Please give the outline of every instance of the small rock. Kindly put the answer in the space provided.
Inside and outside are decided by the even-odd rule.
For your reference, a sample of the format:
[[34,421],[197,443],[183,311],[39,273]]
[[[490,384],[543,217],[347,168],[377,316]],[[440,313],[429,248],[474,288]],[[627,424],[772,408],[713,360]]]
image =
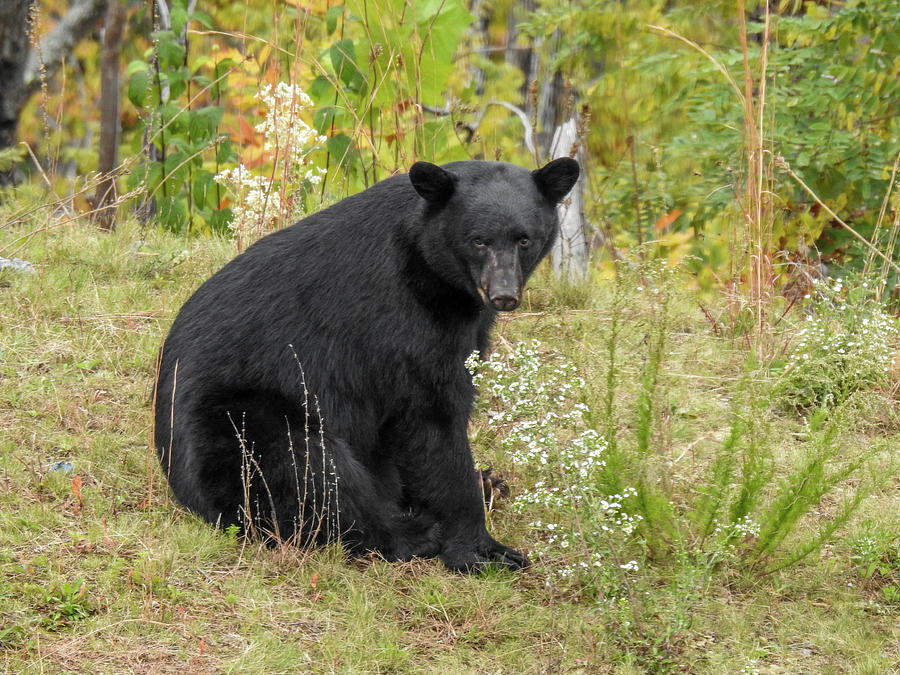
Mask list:
[[0,256],[0,270],[7,269],[28,273],[35,273],[36,271],[34,267],[30,262],[16,258],[8,259]]

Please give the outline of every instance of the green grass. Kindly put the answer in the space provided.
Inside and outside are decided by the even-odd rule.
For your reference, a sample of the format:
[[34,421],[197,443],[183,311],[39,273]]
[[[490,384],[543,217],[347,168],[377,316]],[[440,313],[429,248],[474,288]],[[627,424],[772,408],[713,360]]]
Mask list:
[[[857,511],[826,545],[795,565],[767,575],[739,555],[716,561],[688,539],[662,554],[647,550],[639,536],[618,541],[616,554],[640,560],[640,570],[588,583],[558,579],[546,570],[577,558],[563,550],[536,557],[536,566],[520,574],[489,572],[480,577],[454,576],[433,560],[390,565],[376,560],[345,561],[340,550],[268,549],[209,527],[173,503],[148,442],[155,353],[176,311],[198,285],[235,253],[226,241],[180,238],[125,223],[111,236],[74,223],[20,238],[47,223],[0,224],[0,254],[34,262],[37,274],[0,274],[0,663],[7,672],[192,672],[276,673],[317,672],[493,672],[891,673],[900,661],[900,601],[890,589],[900,589],[900,483],[895,470],[900,454],[900,425],[890,387],[872,395],[838,431],[837,455],[843,461],[874,447],[873,461],[814,504],[786,539],[788,548],[816,533],[855,486],[877,477]],[[713,461],[748,390],[767,385],[765,369],[748,370],[744,341],[716,335],[693,297],[675,283],[661,324],[658,297],[630,288],[617,305],[612,281],[597,279],[591,291],[553,288],[542,268],[520,313],[504,317],[495,331],[498,350],[537,338],[545,352],[570,360],[584,378],[588,425],[616,433],[625,475],[633,477],[635,446],[645,444],[646,466],[640,473],[650,486],[665,485],[677,531],[682,532]],[[803,419],[790,413],[757,415],[752,408],[742,413],[774,459],[773,486],[788,479],[809,457]],[[501,436],[481,415],[471,424],[476,455],[508,478],[513,498],[529,486],[530,468],[513,465],[500,447]],[[491,528],[505,541],[535,552],[537,534],[528,527],[529,517],[503,502],[490,514]],[[648,346],[661,329],[666,332],[655,384],[646,385]],[[609,330],[616,323],[615,378],[609,379]],[[612,580],[628,592],[624,599],[611,600]],[[52,470],[55,462],[71,462],[72,473]]]

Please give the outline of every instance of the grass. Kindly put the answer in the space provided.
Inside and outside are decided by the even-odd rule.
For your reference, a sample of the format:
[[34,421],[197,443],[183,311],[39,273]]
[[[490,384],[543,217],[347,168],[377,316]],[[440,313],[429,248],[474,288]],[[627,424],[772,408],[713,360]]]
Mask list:
[[[847,461],[863,448],[876,448],[871,468],[879,475],[857,511],[826,545],[797,564],[768,575],[735,557],[714,559],[693,541],[654,557],[636,537],[614,540],[621,550],[603,552],[613,575],[590,584],[554,577],[551,567],[576,560],[571,551],[542,552],[534,567],[520,574],[489,572],[479,578],[450,574],[435,560],[392,565],[376,560],[345,561],[340,550],[269,549],[212,529],[173,503],[148,440],[155,353],[176,311],[199,284],[234,254],[234,243],[213,239],[185,239],[126,223],[108,236],[79,223],[49,227],[46,219],[13,224],[0,217],[0,254],[33,262],[37,274],[0,272],[0,662],[7,672],[209,672],[274,673],[316,672],[891,673],[900,661],[900,483],[895,470],[900,451],[895,381],[872,396],[838,432],[837,454]],[[586,382],[581,398],[591,411],[585,424],[614,431],[625,460],[640,437],[648,468],[640,473],[651,487],[665,482],[676,524],[685,521],[710,466],[730,431],[736,402],[771,376],[764,368],[748,369],[743,341],[720,336],[676,277],[662,323],[651,287],[616,300],[613,282],[599,279],[591,290],[555,289],[542,268],[520,312],[503,318],[494,336],[498,352],[537,338],[545,361],[558,356],[572,363]],[[789,478],[807,459],[807,430],[800,415],[784,412],[755,419],[752,407],[746,415],[774,459],[773,486]],[[480,413],[471,428],[476,455],[508,478],[513,498],[528,490],[531,469],[513,464],[501,447],[502,435]],[[864,471],[839,484],[805,514],[786,541],[812,536],[869,475]],[[534,553],[540,533],[528,528],[529,517],[502,501],[490,515],[492,529],[504,541]],[[653,385],[646,387],[648,345],[665,330]],[[638,571],[621,571],[615,561],[639,560]],[[611,598],[612,581],[627,593]],[[611,352],[608,337],[614,325],[616,341]],[[610,353],[617,362],[609,378]]]

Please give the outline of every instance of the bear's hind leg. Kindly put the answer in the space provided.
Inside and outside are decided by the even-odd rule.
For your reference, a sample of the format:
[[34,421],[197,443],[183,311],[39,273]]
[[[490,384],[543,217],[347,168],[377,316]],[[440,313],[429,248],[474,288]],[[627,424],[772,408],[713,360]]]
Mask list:
[[245,533],[274,541],[288,541],[303,546],[319,546],[340,539],[352,554],[362,554],[375,550],[389,560],[406,560],[415,556],[434,557],[439,551],[435,522],[431,517],[414,515],[397,503],[401,490],[390,476],[373,473],[357,459],[352,448],[341,439],[320,433],[318,420],[278,393],[226,391],[219,389],[214,399],[207,396],[194,414],[181,417],[194,420],[183,440],[191,442],[189,467],[171,481],[181,503],[222,528],[237,523]]
[[356,458],[350,446],[342,440],[326,436],[324,456],[337,475],[335,500],[338,505],[339,528],[342,542],[351,554],[379,553],[388,560],[408,560],[414,557],[434,557],[440,552],[437,521],[428,514],[412,513],[398,502],[403,490],[383,473],[376,476]]

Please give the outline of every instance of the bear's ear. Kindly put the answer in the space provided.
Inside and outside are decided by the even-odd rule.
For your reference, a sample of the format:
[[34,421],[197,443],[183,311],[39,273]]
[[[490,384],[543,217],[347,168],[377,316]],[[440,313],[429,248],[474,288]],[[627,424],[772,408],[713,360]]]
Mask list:
[[447,201],[453,194],[455,190],[455,182],[456,178],[453,174],[438,166],[427,162],[415,162],[409,172],[409,180],[419,195],[429,202],[439,204]]
[[578,179],[580,173],[580,169],[577,161],[571,158],[564,157],[552,161],[540,169],[533,171],[532,176],[538,189],[548,201],[555,205],[561,202],[574,186]]

